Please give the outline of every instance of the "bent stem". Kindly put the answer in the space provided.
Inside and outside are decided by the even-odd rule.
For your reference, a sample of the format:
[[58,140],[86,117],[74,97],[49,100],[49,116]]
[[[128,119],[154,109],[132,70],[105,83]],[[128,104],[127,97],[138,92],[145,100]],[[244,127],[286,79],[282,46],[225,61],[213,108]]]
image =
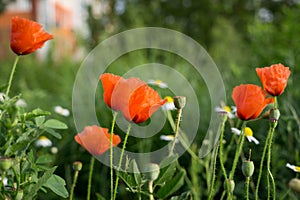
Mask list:
[[[130,131],[131,127],[131,124],[129,123],[126,134],[124,140],[123,146],[121,152],[119,162],[117,167],[117,171],[119,171],[121,167],[124,153],[126,145]],[[114,192],[113,196],[113,200],[117,199],[116,198],[117,189],[118,185],[119,177],[118,172],[117,174],[115,184]]]
[[[271,179],[272,186],[273,192],[273,199],[276,199],[276,189],[274,177],[273,177],[270,166],[271,162],[271,153],[272,153],[271,151],[272,141],[275,128],[276,127],[272,126],[269,128],[271,129],[270,132],[270,137],[268,143],[268,150],[267,163],[267,167],[268,175]],[[268,200],[269,198],[269,191],[268,193]],[[268,192],[269,190],[270,186],[269,188],[268,186]],[[269,186],[269,183],[268,184]]]
[[175,129],[175,133],[174,140],[171,147],[169,154],[169,156],[173,154],[174,148],[175,148],[176,140],[178,137],[179,130],[180,120],[181,122],[182,109],[178,109],[177,119]]
[[113,113],[113,117],[112,124],[110,134],[110,175],[111,183],[110,181],[111,193],[111,198],[113,198],[113,134],[115,122],[116,122],[117,112],[115,112]]
[[95,160],[93,156],[91,156],[90,167],[89,172],[88,185],[87,196],[87,200],[90,200],[91,188],[92,178],[93,174],[94,162]]
[[70,193],[70,198],[68,199],[73,200],[73,195],[77,180],[79,172],[77,169],[74,174],[73,184],[72,185]]
[[19,60],[19,56],[16,56],[13,66],[12,71],[11,69],[11,73],[9,79],[8,86],[6,92],[6,96],[8,96],[8,94],[9,94],[12,83],[13,78],[17,64]]

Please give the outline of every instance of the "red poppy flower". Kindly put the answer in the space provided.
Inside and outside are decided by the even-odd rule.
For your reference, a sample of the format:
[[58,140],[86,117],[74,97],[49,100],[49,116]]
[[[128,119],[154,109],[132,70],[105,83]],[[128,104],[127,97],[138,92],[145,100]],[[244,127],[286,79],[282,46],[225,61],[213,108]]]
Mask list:
[[44,31],[39,23],[24,18],[18,17],[17,16],[12,18],[11,23],[10,45],[12,51],[18,55],[26,55],[31,53],[42,47],[45,42],[51,39],[53,39],[53,36]]
[[120,81],[120,79],[122,80],[123,78],[119,76],[113,74],[107,73],[100,75],[100,80],[101,80],[104,92],[104,101],[110,108],[114,110],[120,110],[118,109],[117,109],[117,105],[114,106],[116,107],[112,107],[111,102],[111,97],[116,84]]
[[256,71],[263,85],[263,86],[267,93],[273,96],[278,96],[282,94],[287,84],[287,81],[290,75],[290,72],[289,67],[285,67],[284,65],[280,64],[275,64],[268,67],[260,68],[256,68]]
[[242,120],[248,120],[257,118],[261,113],[266,106],[268,104],[273,102],[275,100],[272,98],[266,98],[266,95],[261,87],[251,84],[247,84],[243,85],[236,86],[233,90],[232,94],[232,98],[236,105],[237,109],[237,116]]
[[104,102],[108,105],[113,109],[122,111],[123,115],[127,121],[132,121],[135,123],[140,123],[144,122],[161,106],[166,102],[166,100],[162,100],[157,92],[146,84],[146,83],[137,78],[133,78],[125,79],[115,75],[111,74],[104,74],[100,76],[104,90]]
[[[98,126],[93,125],[95,126],[89,126],[85,127],[83,131],[75,136],[75,141],[88,151],[90,153],[95,156],[103,154],[106,151],[110,148],[110,135],[107,128],[103,128]],[[113,134],[113,140],[112,142],[113,146],[117,146],[121,141],[120,137],[117,135]]]

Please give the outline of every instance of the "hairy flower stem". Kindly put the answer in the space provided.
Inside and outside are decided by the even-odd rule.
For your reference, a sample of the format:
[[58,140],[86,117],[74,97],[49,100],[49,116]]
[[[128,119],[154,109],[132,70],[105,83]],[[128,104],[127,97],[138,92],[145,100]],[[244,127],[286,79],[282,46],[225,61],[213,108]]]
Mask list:
[[[271,166],[271,149],[273,137],[274,132],[275,128],[276,127],[271,127],[270,136],[268,143],[269,143],[268,146],[268,150],[267,163],[267,167],[268,175],[271,179],[272,186],[273,190],[273,199],[276,199],[276,190],[275,181],[271,171],[270,164]],[[268,187],[268,191],[270,188],[271,187]],[[269,195],[269,191],[268,194]],[[269,200],[269,196],[268,197]]]
[[111,198],[113,198],[113,137],[114,127],[116,120],[117,114],[119,113],[115,112],[113,113],[113,117],[112,124],[110,134],[110,177],[111,181],[110,179],[111,194]]
[[209,200],[213,199],[214,189],[215,182],[216,176],[216,172],[215,174],[216,168],[216,164],[219,147],[218,145],[213,152],[212,154],[213,156],[212,166],[213,165],[212,175],[209,194],[208,200]]
[[76,184],[79,172],[79,171],[76,170],[74,174],[74,176],[73,183],[71,188],[69,200],[73,200],[74,189],[75,189]]
[[181,122],[182,109],[178,109],[177,119],[175,129],[175,133],[174,140],[171,147],[169,154],[170,157],[174,152],[173,152],[175,147],[176,141],[178,137],[179,130],[180,120]]
[[[129,123],[126,134],[124,140],[123,145],[120,156],[119,162],[117,167],[117,171],[119,171],[121,168],[123,157],[126,146],[126,145],[130,131],[131,127],[131,124]],[[116,198],[117,189],[118,185],[119,177],[118,172],[117,174],[115,184],[114,192],[113,196],[113,200],[117,199]]]
[[249,200],[249,189],[250,177],[246,177],[245,185],[246,195],[246,200]]
[[13,66],[12,71],[11,69],[11,73],[9,79],[8,86],[6,92],[6,96],[8,96],[8,94],[9,94],[12,83],[12,82],[16,68],[17,64],[19,60],[19,56],[16,56]]
[[94,162],[95,160],[93,156],[91,156],[90,165],[89,172],[88,185],[87,196],[87,200],[90,200],[91,188],[92,178],[93,174]]

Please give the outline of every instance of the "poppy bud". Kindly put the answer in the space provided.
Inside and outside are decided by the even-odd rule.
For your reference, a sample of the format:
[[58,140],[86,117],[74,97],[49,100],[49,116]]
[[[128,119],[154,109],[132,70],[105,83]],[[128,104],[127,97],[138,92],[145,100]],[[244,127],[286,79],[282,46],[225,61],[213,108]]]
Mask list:
[[291,189],[296,192],[300,193],[300,179],[296,178],[294,178],[290,180],[288,184]]
[[72,165],[73,169],[73,170],[77,171],[81,171],[82,167],[82,163],[80,161],[76,161],[74,162],[73,163],[73,167]]
[[147,172],[145,174],[145,178],[150,181],[153,181],[157,179],[159,175],[160,169],[159,165],[154,163],[151,163],[147,164],[146,168],[145,168]]
[[226,180],[229,187],[231,194],[233,192],[235,187],[235,183],[234,180],[230,179],[231,180],[228,179],[227,181],[226,179],[223,185],[223,186],[226,190]]
[[174,104],[177,109],[181,109],[185,107],[186,101],[186,97],[184,96],[176,96],[172,99],[174,100]]
[[13,159],[11,158],[4,157],[0,157],[0,167],[1,171],[7,171],[11,167],[13,163]]
[[242,167],[242,171],[245,177],[251,177],[253,175],[254,169],[255,168],[254,165],[253,161],[246,160],[244,161],[243,162]]
[[277,122],[278,121],[280,116],[280,112],[279,109],[271,109],[269,118],[271,123]]

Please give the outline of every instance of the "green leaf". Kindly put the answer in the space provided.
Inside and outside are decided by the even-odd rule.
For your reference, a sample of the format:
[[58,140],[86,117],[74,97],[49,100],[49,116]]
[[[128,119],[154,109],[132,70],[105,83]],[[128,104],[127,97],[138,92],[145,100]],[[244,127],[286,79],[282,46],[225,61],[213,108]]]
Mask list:
[[[176,164],[175,160],[177,159],[177,156],[171,156],[169,157],[168,157],[164,160],[161,162],[160,166],[164,166],[168,164],[169,164],[167,167],[162,168],[160,171],[159,176],[154,182],[154,187],[156,187],[158,185],[162,185],[166,182],[170,180],[173,176],[176,170]],[[172,163],[170,164],[168,163]]]
[[61,134],[57,132],[50,128],[45,128],[46,133],[47,132],[58,139],[61,139],[62,138]]
[[56,175],[52,175],[47,181],[47,182],[43,185],[53,191],[54,193],[64,198],[66,198],[70,195],[69,194],[65,186],[66,185],[65,180],[60,177]]
[[169,196],[178,190],[184,183],[184,177],[186,173],[184,169],[181,169],[179,173],[173,178],[170,181],[166,182],[164,186],[163,186],[157,191],[156,196],[162,199],[166,199]]
[[36,164],[47,164],[52,162],[52,157],[49,155],[43,155],[37,158],[39,159],[36,160]]
[[30,112],[26,113],[24,113],[24,116],[26,120],[27,120],[40,116],[46,116],[51,114],[50,112],[42,110],[38,108]]
[[137,187],[137,184],[134,177],[132,173],[128,173],[123,171],[118,171],[118,173],[117,171],[118,175],[124,182],[129,188],[132,192],[134,190],[133,187]]
[[58,120],[54,119],[51,119],[47,120],[44,124],[45,127],[56,129],[66,129],[68,128],[66,124]]
[[37,183],[33,185],[30,189],[28,193],[24,193],[24,195],[23,199],[34,199],[34,198],[37,194],[37,193],[43,186],[44,185],[46,184],[48,180],[53,174],[57,167],[56,166],[48,170],[38,179]]
[[45,116],[38,116],[40,117],[36,117],[35,120],[36,125],[38,126],[42,125],[45,120]]
[[191,193],[192,192],[188,191],[183,193],[179,196],[174,196],[169,200],[186,200],[190,199],[190,195]]
[[134,179],[136,183],[136,185],[139,185],[137,186],[141,185],[142,180],[140,171],[139,170],[135,160],[131,160],[131,162],[129,164],[129,169],[132,174],[133,172]]

